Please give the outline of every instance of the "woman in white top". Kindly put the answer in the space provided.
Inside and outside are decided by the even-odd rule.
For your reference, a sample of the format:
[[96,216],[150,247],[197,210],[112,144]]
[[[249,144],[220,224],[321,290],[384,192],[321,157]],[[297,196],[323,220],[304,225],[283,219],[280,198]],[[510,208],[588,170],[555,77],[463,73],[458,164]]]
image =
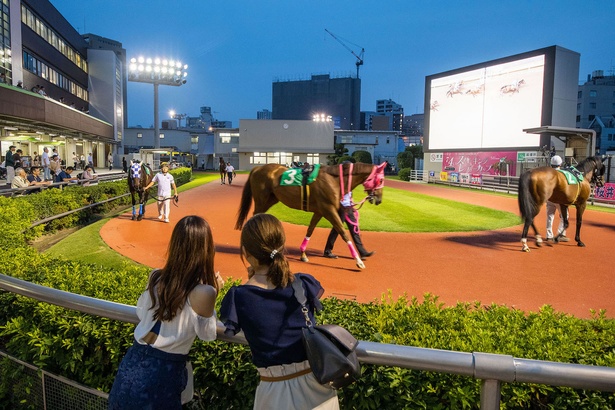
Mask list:
[[193,397],[190,391],[186,398],[183,393],[192,374],[187,356],[196,336],[203,340],[210,341],[216,339],[216,318],[214,308],[217,292],[223,284],[219,274],[212,269],[215,251],[210,225],[200,216],[186,216],[179,221],[173,231],[169,245],[167,262],[163,268],[152,271],[146,289],[137,302],[137,313],[140,320],[134,332],[134,343],[120,364],[108,401],[108,409],[181,409],[182,405]]

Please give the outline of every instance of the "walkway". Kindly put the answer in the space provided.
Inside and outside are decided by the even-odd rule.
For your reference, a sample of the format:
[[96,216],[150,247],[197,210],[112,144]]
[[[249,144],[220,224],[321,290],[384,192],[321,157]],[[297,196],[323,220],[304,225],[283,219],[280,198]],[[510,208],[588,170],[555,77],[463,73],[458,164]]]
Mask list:
[[[530,253],[521,252],[521,225],[501,230],[464,233],[412,233],[362,232],[367,249],[377,251],[374,256],[366,260],[366,270],[358,270],[341,241],[336,244],[337,261],[321,257],[329,229],[317,228],[308,247],[309,263],[300,262],[298,248],[305,233],[306,227],[285,224],[290,263],[293,270],[311,273],[320,280],[325,289],[325,296],[355,299],[361,302],[377,301],[390,290],[394,298],[404,293],[422,300],[424,293],[439,295],[439,300],[447,305],[463,302],[481,301],[483,305],[502,304],[526,311],[536,311],[547,303],[557,310],[581,317],[590,317],[590,309],[607,309],[607,316],[615,319],[615,284],[610,256],[615,230],[615,214],[587,210],[584,220],[582,237],[587,247],[579,248],[574,241],[537,248],[532,240]],[[203,216],[211,223],[216,244],[216,268],[225,277],[248,279],[238,253],[239,233],[233,229],[237,209],[246,175],[237,175],[236,184],[229,186],[213,182],[180,194],[179,207],[171,206],[171,222],[176,221],[185,215],[196,214]],[[113,249],[136,261],[152,267],[162,266],[173,225],[158,222],[155,203],[146,207],[146,218],[140,222],[131,222],[129,212],[108,222],[101,230],[101,236]],[[387,186],[518,213],[516,198],[498,196],[471,190],[450,189],[441,186],[387,180]],[[544,211],[537,217],[537,225],[544,234],[545,216]],[[575,224],[575,211],[571,208],[571,226]],[[573,227],[568,236],[575,236]]]

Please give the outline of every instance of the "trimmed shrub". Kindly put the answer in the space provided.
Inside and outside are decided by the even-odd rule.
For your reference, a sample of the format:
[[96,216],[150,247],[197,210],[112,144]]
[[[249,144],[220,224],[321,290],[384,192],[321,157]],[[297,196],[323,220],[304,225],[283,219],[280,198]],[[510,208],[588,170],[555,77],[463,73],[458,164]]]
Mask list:
[[398,175],[399,179],[403,181],[409,181],[410,179],[411,174],[412,170],[411,168],[404,168],[399,170]]
[[362,150],[358,150],[358,151],[353,152],[352,156],[355,160],[355,162],[359,162],[368,164],[372,164],[373,163],[371,154],[367,151]]

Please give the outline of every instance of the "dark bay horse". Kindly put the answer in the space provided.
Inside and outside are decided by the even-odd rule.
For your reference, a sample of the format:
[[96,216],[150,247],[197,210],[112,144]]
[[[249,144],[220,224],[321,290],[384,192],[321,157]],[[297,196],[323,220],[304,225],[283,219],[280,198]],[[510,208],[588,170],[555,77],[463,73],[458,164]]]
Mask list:
[[224,157],[220,157],[219,162],[219,169],[221,181],[221,184],[225,184],[226,178],[226,164],[223,158]]
[[290,168],[276,164],[271,164],[255,167],[250,173],[247,182],[244,187],[235,229],[241,229],[248,215],[253,200],[254,202],[254,214],[265,212],[276,203],[281,202],[290,208],[302,210],[304,203],[308,205],[306,211],[313,213],[306,235],[300,247],[302,261],[308,261],[305,250],[312,234],[317,224],[323,217],[328,220],[348,245],[352,256],[355,260],[358,267],[362,270],[365,266],[344,228],[338,213],[342,196],[342,190],[352,190],[362,183],[368,195],[367,199],[371,203],[378,205],[382,202],[382,189],[384,185],[384,173],[386,162],[377,166],[363,163],[347,164],[342,167],[338,166],[322,166],[315,180],[307,187],[309,194],[307,199],[302,196],[302,186],[280,186],[280,180],[283,173]]
[[[576,227],[575,240],[580,247],[585,246],[580,237],[582,219],[586,204],[592,190],[592,184],[603,187],[604,183],[603,175],[606,170],[600,157],[589,157],[575,166],[583,175],[583,180],[576,184],[569,184],[562,172],[550,167],[541,167],[530,170],[522,174],[519,181],[518,199],[520,211],[524,224],[521,241],[523,245],[522,250],[529,253],[530,249],[527,244],[527,237],[530,225],[533,229],[536,237],[536,246],[542,246],[542,239],[534,224],[534,219],[547,200],[560,205],[565,229],[569,226],[567,207],[573,204],[576,208]],[[560,237],[560,231],[554,241]]]
[[[147,202],[149,194],[149,190],[144,189],[152,180],[154,176],[152,169],[147,164],[140,164],[139,173],[135,174],[132,166],[129,171],[128,186],[131,194],[132,204],[132,220],[140,221],[144,216],[145,210],[144,206]],[[136,205],[136,198],[138,195],[139,211],[137,214]]]

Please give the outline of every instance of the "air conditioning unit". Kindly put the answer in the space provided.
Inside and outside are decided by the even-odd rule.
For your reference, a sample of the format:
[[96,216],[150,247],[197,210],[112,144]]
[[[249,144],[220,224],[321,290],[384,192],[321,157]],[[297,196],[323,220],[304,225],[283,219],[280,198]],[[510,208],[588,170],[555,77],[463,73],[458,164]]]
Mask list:
[[564,152],[565,157],[574,157],[574,148],[570,147],[566,147],[568,148],[565,148],[565,154]]

